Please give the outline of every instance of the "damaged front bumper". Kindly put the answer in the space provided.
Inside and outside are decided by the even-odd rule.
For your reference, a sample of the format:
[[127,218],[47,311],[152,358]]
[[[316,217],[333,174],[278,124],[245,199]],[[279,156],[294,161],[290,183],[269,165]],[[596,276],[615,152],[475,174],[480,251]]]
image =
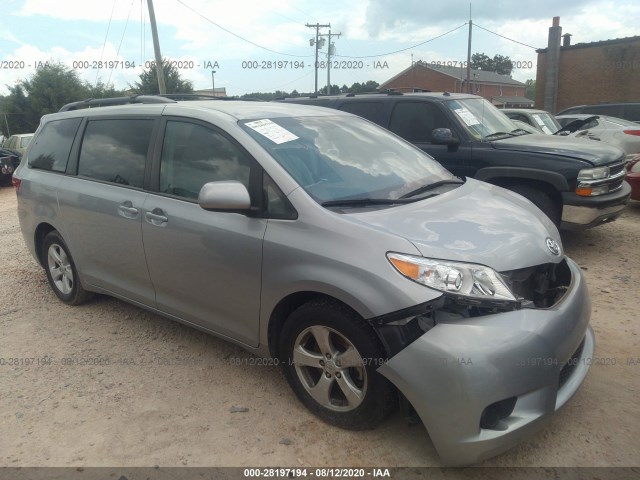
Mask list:
[[447,465],[467,465],[501,453],[532,434],[575,393],[585,377],[590,366],[595,344],[593,332],[589,325],[591,307],[589,295],[580,268],[567,258],[571,274],[571,283],[565,296],[553,307],[541,309],[528,308],[439,323],[390,358],[378,371],[392,382],[410,402],[425,426],[443,462]]

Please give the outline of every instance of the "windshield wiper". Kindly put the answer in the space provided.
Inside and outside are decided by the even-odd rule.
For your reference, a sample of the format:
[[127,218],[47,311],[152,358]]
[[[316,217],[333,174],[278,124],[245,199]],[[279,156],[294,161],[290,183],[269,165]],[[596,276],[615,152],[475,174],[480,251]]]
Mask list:
[[[517,136],[519,136],[525,134],[529,134],[531,133],[521,128],[518,128],[513,130],[512,131],[511,133]],[[519,134],[514,133],[515,132],[523,132]]]
[[320,204],[324,207],[344,206],[353,207],[379,205],[383,205],[404,204],[413,202],[416,200],[410,200],[402,198],[396,199],[372,198],[357,198],[353,199],[341,199],[326,201]]
[[505,135],[510,136],[516,136],[515,134],[508,132],[495,132],[491,134],[485,136],[484,139],[488,139],[495,136],[501,136]]
[[442,180],[429,184],[425,185],[406,194],[401,196],[400,199],[406,199],[410,197],[413,197],[420,194],[436,188],[443,185],[456,184],[462,184],[465,182],[460,179],[448,179],[446,180]]

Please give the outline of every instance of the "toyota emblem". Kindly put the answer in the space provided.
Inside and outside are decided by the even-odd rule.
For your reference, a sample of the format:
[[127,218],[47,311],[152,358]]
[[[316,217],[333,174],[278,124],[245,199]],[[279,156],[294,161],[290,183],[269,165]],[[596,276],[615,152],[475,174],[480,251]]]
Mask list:
[[557,256],[560,255],[560,247],[558,243],[556,241],[549,237],[547,237],[546,242],[546,244],[548,248],[552,254]]

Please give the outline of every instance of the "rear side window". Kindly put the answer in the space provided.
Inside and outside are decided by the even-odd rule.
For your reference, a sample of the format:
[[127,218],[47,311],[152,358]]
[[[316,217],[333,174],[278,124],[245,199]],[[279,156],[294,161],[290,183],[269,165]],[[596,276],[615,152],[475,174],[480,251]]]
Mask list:
[[398,135],[412,142],[423,142],[430,143],[431,139],[432,131],[437,128],[451,128],[450,123],[445,116],[436,105],[424,102],[398,102],[395,107],[392,114],[389,129]]
[[369,120],[375,123],[383,126],[384,119],[383,114],[383,102],[357,102],[348,102],[340,106],[339,109],[346,112],[354,114]]
[[37,137],[33,140],[33,144],[29,153],[28,166],[34,168],[59,172],[65,172],[72,144],[82,118],[69,119],[57,120],[46,123]]
[[139,188],[143,187],[145,163],[154,124],[154,120],[140,119],[110,119],[108,120],[93,120],[88,122],[83,139],[78,166],[78,175],[118,184]]
[[249,188],[249,183],[251,164],[249,157],[238,147],[220,133],[210,128],[197,124],[175,121],[168,121],[165,134],[162,152],[160,170],[160,192],[196,200],[200,190],[205,183],[216,181],[239,181]]

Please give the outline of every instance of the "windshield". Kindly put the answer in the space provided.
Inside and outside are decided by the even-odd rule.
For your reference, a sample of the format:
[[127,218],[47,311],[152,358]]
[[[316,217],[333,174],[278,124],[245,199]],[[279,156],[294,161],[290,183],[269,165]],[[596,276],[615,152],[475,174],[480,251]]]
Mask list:
[[530,114],[532,118],[543,132],[546,134],[552,134],[556,132],[562,128],[562,127],[556,119],[548,113],[540,113],[536,112]]
[[486,100],[481,98],[470,98],[466,99],[459,99],[445,102],[458,119],[460,124],[476,139],[488,139],[495,140],[508,137],[517,134],[522,134],[522,131],[512,132],[518,129],[507,116]]
[[384,199],[395,200],[426,185],[445,180],[457,180],[454,176],[429,156],[415,147],[378,126],[359,118],[351,116],[277,118],[241,122],[242,126],[294,179],[318,203],[349,199]]

